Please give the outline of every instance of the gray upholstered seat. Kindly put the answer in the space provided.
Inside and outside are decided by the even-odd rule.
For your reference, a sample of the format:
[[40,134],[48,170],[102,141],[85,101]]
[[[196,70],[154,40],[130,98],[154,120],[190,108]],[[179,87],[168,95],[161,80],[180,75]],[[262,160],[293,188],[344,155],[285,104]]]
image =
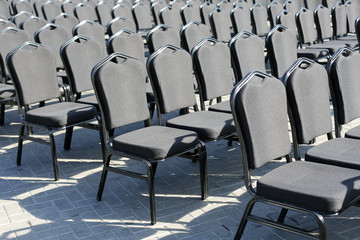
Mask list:
[[0,84],[0,99],[7,99],[11,98],[15,96],[15,90],[13,86],[12,85],[4,84]]

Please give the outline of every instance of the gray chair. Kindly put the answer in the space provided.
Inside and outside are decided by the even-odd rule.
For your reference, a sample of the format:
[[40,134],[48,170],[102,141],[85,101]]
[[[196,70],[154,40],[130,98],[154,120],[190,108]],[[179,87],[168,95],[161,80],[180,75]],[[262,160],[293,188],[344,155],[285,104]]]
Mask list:
[[355,26],[355,22],[358,16],[359,16],[358,12],[360,9],[360,5],[358,2],[356,5],[356,3],[349,0],[345,2],[345,9],[346,11],[348,32],[352,34],[354,34],[356,33]]
[[103,26],[107,26],[108,23],[113,19],[111,13],[111,11],[113,6],[111,3],[104,1],[102,1],[96,4],[95,10],[99,23]]
[[322,0],[305,0],[305,7],[311,11],[314,11],[318,6],[322,4]]
[[[103,139],[105,151],[104,165],[97,197],[101,201],[106,179],[108,172],[113,172],[138,179],[147,181],[149,190],[151,224],[156,224],[156,208],[154,182],[158,163],[177,156],[199,160],[200,168],[201,196],[203,200],[207,198],[208,194],[207,167],[207,159],[205,146],[199,139],[198,135],[192,131],[172,128],[161,126],[152,126],[141,128],[110,138],[108,132],[115,128],[120,128],[126,125],[146,120],[151,126],[151,120],[146,101],[144,77],[146,73],[142,63],[137,60],[125,55],[116,53],[109,56],[103,61],[96,66],[92,72],[92,80],[94,88],[99,104],[101,115],[101,122],[104,141]],[[146,168],[146,174],[110,166],[111,156],[116,155],[127,157],[130,161],[134,160],[144,164]]]
[[277,1],[273,1],[267,6],[268,14],[270,22],[271,28],[275,27],[277,24],[276,18],[278,14],[279,14],[284,10],[283,5],[277,2]]
[[33,2],[33,6],[35,14],[35,15],[39,17],[44,18],[43,11],[42,13],[42,8],[41,8],[43,4],[47,2],[49,0],[36,0]]
[[207,37],[211,37],[211,33],[209,28],[204,24],[200,22],[194,21],[192,21],[181,28],[180,34],[182,47],[188,51],[189,52],[191,52],[191,49],[203,39]]
[[294,31],[297,35],[298,33],[296,23],[295,13],[287,11],[288,10],[282,10],[276,17],[276,23],[285,26],[290,29]]
[[35,41],[34,35],[36,31],[43,27],[48,23],[45,19],[37,17],[38,16],[31,16],[28,18],[20,23],[20,28],[24,30],[29,34],[31,41]]
[[134,21],[133,15],[132,14],[131,7],[128,6],[124,4],[119,3],[121,4],[116,4],[112,9],[112,16],[113,18],[120,17],[125,17]]
[[41,5],[42,15],[43,13],[43,18],[49,21],[55,17],[62,13],[61,6],[59,2],[52,1],[48,1]]
[[0,3],[0,15],[5,16],[7,20],[10,19],[12,14],[11,7],[10,3],[6,0],[1,0]]
[[162,24],[160,24],[151,30],[147,35],[147,41],[148,47],[150,54],[154,52],[160,48],[164,45],[169,44],[179,47],[181,46],[180,35],[179,37],[179,32],[175,30],[169,26]]
[[[349,35],[348,33],[347,20],[346,7],[338,2],[338,3],[333,6],[331,15],[332,17],[332,23],[334,39],[340,41],[345,41],[347,45],[348,46],[352,48],[357,47],[358,43],[356,35]],[[353,25],[355,25],[354,22]]]
[[16,28],[16,25],[12,22],[7,20],[1,19],[0,20],[0,30],[2,30],[6,28],[7,27],[12,27]]
[[151,10],[153,17],[155,25],[161,24],[160,23],[159,14],[160,10],[166,7],[167,5],[165,1],[154,1],[151,5]]
[[209,1],[205,1],[200,7],[200,14],[202,22],[203,23],[210,29],[211,29],[210,18],[209,20],[209,15],[212,10],[216,8],[216,5],[212,3]]
[[82,3],[84,2],[77,4],[73,10],[73,13],[76,18],[78,18],[79,22],[81,22],[85,20],[93,21],[97,21],[98,19],[94,7],[86,3]]
[[136,26],[134,22],[132,20],[125,17],[118,16],[109,22],[106,28],[107,28],[107,32],[109,36],[111,36],[115,34],[122,29],[126,29],[130,31],[136,32]]
[[[57,82],[55,57],[52,52],[48,47],[32,42],[25,42],[7,55],[6,61],[8,69],[13,81],[16,91],[21,122],[19,129],[19,133],[17,159],[17,165],[21,164],[22,149],[24,140],[29,140],[45,144],[50,145],[55,178],[55,181],[59,179],[56,148],[54,135],[54,131],[66,129],[64,149],[70,149],[72,134],[74,126],[79,126],[95,119],[96,113],[95,107],[89,105],[71,102],[65,102],[55,103],[43,106],[45,101],[60,97],[60,93]],[[48,137],[47,139],[30,134],[25,134],[25,127],[38,127],[47,131]],[[31,108],[36,103],[40,103],[40,108]]]
[[11,21],[18,27],[20,27],[20,23],[27,19],[28,18],[34,15],[28,12],[22,11],[22,12],[15,14],[17,15],[12,16]]
[[250,8],[251,18],[253,28],[253,32],[257,35],[261,37],[265,37],[266,35],[270,30],[267,20],[268,16],[266,7],[256,3]]
[[182,18],[183,24],[184,26],[192,21],[194,21],[201,22],[201,18],[200,13],[199,6],[193,5],[188,3],[183,7],[181,8],[180,13]]
[[[358,170],[303,161],[290,162],[291,143],[289,138],[286,91],[281,81],[267,74],[255,71],[250,73],[240,82],[235,87],[230,98],[232,111],[242,151],[245,185],[251,197],[247,205],[234,239],[240,239],[249,221],[287,231],[314,239],[326,239],[326,225],[324,216],[333,216],[339,214],[359,200],[360,183]],[[294,227],[283,220],[288,210],[303,214],[314,219],[319,228],[310,230],[305,227]],[[259,169],[269,162],[276,164],[273,160],[286,156],[287,163],[268,171],[260,177],[253,178],[251,170]],[[256,204],[264,204],[274,207],[283,208],[277,220],[269,217],[264,213],[256,211]]]
[[137,29],[138,32],[145,32],[145,34],[150,31],[153,27],[153,22],[152,18],[151,11],[150,7],[148,5],[141,2],[137,2],[132,8],[132,11]]
[[340,0],[323,0],[323,5],[328,8],[330,9]]
[[242,31],[245,31],[252,32],[252,27],[251,23],[250,10],[246,7],[238,6],[233,9],[230,14],[232,24],[234,33],[236,34]]
[[16,1],[13,5],[13,7],[15,14],[19,13],[23,11],[28,12],[32,14],[34,13],[34,10],[32,5],[29,1],[23,0],[19,0],[21,1]]
[[78,24],[79,24],[79,22],[77,18],[75,16],[67,14],[68,13],[62,13],[60,14],[51,20],[51,22],[57,25],[61,26],[67,31],[71,33],[72,33],[73,28]]
[[63,12],[70,15],[74,15],[74,11],[73,11],[76,6],[80,3],[81,3],[81,0],[68,0],[64,1],[61,5],[62,12]]
[[231,24],[230,15],[228,12],[218,7],[211,11],[209,15],[211,28],[213,36],[218,40],[224,42],[229,42],[231,38],[231,32],[230,28]]
[[159,18],[162,25],[163,24],[169,26],[179,33],[181,28],[183,25],[183,24],[180,13],[180,9],[177,8],[172,6],[168,6],[160,10],[159,14]]

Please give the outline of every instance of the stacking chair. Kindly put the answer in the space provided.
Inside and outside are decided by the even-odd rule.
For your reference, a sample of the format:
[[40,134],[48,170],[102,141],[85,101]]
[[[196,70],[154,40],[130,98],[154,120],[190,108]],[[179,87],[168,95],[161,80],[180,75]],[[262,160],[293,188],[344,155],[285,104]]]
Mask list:
[[268,15],[267,14],[267,8],[257,3],[250,8],[251,18],[253,28],[253,32],[257,35],[264,38],[266,35],[270,30],[269,26],[267,22]]
[[42,15],[43,13],[43,18],[49,21],[55,17],[62,13],[61,6],[58,2],[50,1],[48,1],[41,5]]
[[82,1],[76,0],[67,0],[65,1],[61,4],[61,6],[62,12],[67,14],[72,15],[74,14],[73,10],[76,6],[76,5],[80,3]]
[[246,7],[240,6],[236,6],[230,13],[230,15],[234,33],[236,34],[242,31],[245,31],[252,32],[252,27],[251,23],[250,10]]
[[1,19],[0,20],[0,30],[5,29],[7,27],[12,27],[16,28],[16,25],[12,22],[7,20]]
[[209,28],[204,24],[200,22],[195,21],[191,21],[191,22],[182,27],[181,31],[180,32],[181,41],[183,48],[187,50],[189,52],[191,52],[191,49],[203,39],[207,37],[211,37],[211,33]]
[[[358,170],[304,161],[290,162],[291,145],[288,130],[287,101],[285,88],[281,81],[267,74],[255,71],[248,74],[233,90],[230,99],[232,111],[242,151],[245,185],[251,197],[245,210],[238,229],[234,239],[238,240],[242,236],[248,221],[272,227],[314,239],[326,239],[326,224],[323,216],[335,216],[360,200],[359,174]],[[318,228],[309,230],[305,228],[294,227],[283,221],[288,210],[303,214],[315,220]],[[268,171],[261,177],[252,177],[252,170],[259,169],[271,161],[274,166],[273,159],[285,156],[288,163]],[[259,203],[282,208],[278,221],[268,218],[266,214],[255,210],[254,206]]]
[[[42,106],[45,101],[60,97],[60,92],[57,83],[55,58],[52,52],[48,47],[32,42],[26,42],[7,54],[6,63],[15,87],[21,120],[19,134],[17,160],[17,165],[21,164],[22,149],[24,140],[29,140],[45,144],[50,145],[54,170],[55,180],[59,179],[56,148],[54,136],[54,131],[66,129],[64,147],[66,150],[70,149],[73,127],[94,120],[96,115],[96,111],[95,107],[89,105],[71,102],[63,102],[51,104],[37,108],[30,108],[33,104],[38,103]],[[25,134],[25,127],[38,127],[47,131],[48,139],[39,138],[33,135]]]
[[249,9],[253,6],[254,2],[251,0],[237,0],[233,3],[233,7],[235,8],[239,6],[245,7]]
[[228,12],[217,7],[213,10],[211,11],[209,15],[211,28],[213,36],[218,40],[221,41],[225,42],[229,42],[231,38],[231,32],[230,27],[231,23],[229,14]]
[[81,22],[85,20],[96,21],[97,21],[97,16],[95,10],[91,5],[84,3],[78,3],[73,10],[73,13],[76,18],[78,18],[79,22]]
[[216,5],[212,3],[209,1],[205,1],[200,7],[200,15],[203,23],[210,29],[211,29],[210,18],[209,20],[209,15],[212,10],[216,8]]
[[35,15],[41,18],[45,18],[44,17],[42,10],[42,5],[47,2],[49,1],[47,0],[35,0],[33,3],[33,7]]
[[35,32],[44,26],[48,23],[45,19],[37,17],[38,16],[32,16],[20,23],[20,28],[26,31],[30,36],[31,41],[33,41],[35,40],[34,36]]
[[159,15],[159,17],[161,24],[165,24],[165,25],[169,26],[179,33],[180,30],[183,24],[182,25],[182,21],[180,13],[180,9],[177,8],[172,6],[168,6],[160,10]]
[[323,5],[328,8],[330,9],[339,1],[337,0],[323,0]]
[[290,29],[294,31],[296,34],[298,33],[296,25],[295,13],[287,11],[288,10],[282,10],[276,17],[276,23],[285,26]]
[[357,4],[357,5],[353,2],[349,0],[347,1],[346,1],[344,5],[345,5],[346,15],[347,22],[348,32],[354,34],[356,33],[355,26],[355,22],[358,16],[359,16],[358,12],[360,8],[360,4]]
[[112,17],[115,18],[119,16],[121,17],[125,17],[134,21],[134,19],[132,13],[131,8],[124,4],[123,4],[119,3],[121,4],[116,4],[112,9]]
[[147,38],[147,43],[149,51],[150,54],[154,52],[160,48],[164,45],[169,44],[173,45],[180,48],[181,44],[180,37],[178,31],[177,31],[167,25],[161,24],[151,30],[148,34],[146,40]]
[[7,0],[1,0],[0,3],[0,15],[4,16],[8,21],[11,17],[11,6]]
[[294,154],[296,159],[300,159],[299,148],[299,144],[306,144],[313,141],[319,136],[326,134],[329,141],[323,142],[307,151],[305,155],[305,161],[308,161],[337,166],[351,168],[360,170],[360,143],[358,139],[344,138],[337,138],[333,139],[332,132],[332,126],[331,111],[329,101],[329,84],[328,73],[324,67],[310,60],[299,58],[285,75],[284,82],[286,86],[290,109],[291,109],[290,121],[293,131],[293,140]]
[[282,4],[281,4],[276,1],[272,1],[268,6],[267,8],[268,12],[269,20],[270,20],[271,28],[274,28],[277,24],[276,19],[277,15],[281,13],[284,9]]
[[108,24],[106,28],[107,28],[107,33],[110,37],[111,36],[115,34],[122,29],[126,29],[131,31],[136,32],[136,26],[134,22],[132,20],[125,17],[123,17],[119,16],[111,20]]
[[145,34],[150,31],[153,27],[152,17],[151,14],[151,10],[149,6],[148,5],[141,2],[137,2],[132,8],[132,10],[135,22],[137,29],[138,32],[144,32],[144,34]]
[[161,0],[154,2],[153,2],[151,6],[151,10],[155,24],[157,25],[160,24],[159,14],[160,10],[166,7],[167,5],[165,1],[159,1]]
[[[104,165],[97,197],[99,201],[101,200],[108,171],[147,181],[149,190],[151,224],[156,224],[156,210],[154,180],[158,163],[171,158],[179,156],[199,160],[200,168],[201,196],[203,200],[207,198],[208,194],[207,169],[207,159],[205,146],[199,139],[198,135],[194,131],[184,130],[161,126],[152,126],[141,128],[110,138],[108,132],[115,128],[120,128],[126,125],[146,120],[151,124],[151,118],[147,106],[144,77],[146,73],[141,62],[128,56],[116,53],[109,56],[103,61],[96,66],[92,72],[92,80],[94,88],[99,104],[101,115],[101,122],[104,147],[106,154],[104,160]],[[146,174],[133,172],[129,170],[116,168],[110,165],[111,158],[113,154],[129,158],[129,161],[137,161],[143,163],[146,168]]]
[[28,12],[32,14],[34,13],[34,10],[30,2],[25,0],[19,0],[21,1],[16,1],[13,6],[14,12],[15,14],[19,13],[23,11]]
[[79,23],[78,19],[72,15],[70,15],[66,13],[62,13],[60,14],[51,20],[52,23],[63,27],[65,30],[71,33],[72,33],[73,28]]
[[264,41],[258,36],[250,32],[242,31],[234,36],[229,43],[229,49],[230,47],[232,65],[235,73],[236,78],[236,82],[239,82],[247,74],[252,71],[258,70],[256,71],[266,72],[265,60],[264,53]]
[[322,0],[304,0],[305,2],[305,6],[308,10],[313,11],[320,5],[322,4]]
[[182,7],[184,7],[186,3],[184,1],[180,0],[174,0],[170,2],[170,6],[179,10],[180,11]]
[[15,14],[17,15],[12,16],[11,21],[18,27],[20,27],[20,23],[27,19],[28,18],[34,15],[32,15],[32,14],[28,12],[22,11],[22,12]]
[[198,84],[200,99],[200,107],[203,112],[205,109],[205,102],[213,99],[217,99],[217,104],[212,105],[209,107],[209,111],[214,111],[227,113],[231,113],[229,101],[222,101],[222,96],[229,95],[234,86],[235,78],[231,63],[231,58],[230,51],[227,45],[224,43],[212,38],[205,38],[193,48],[191,52],[195,74]]
[[[332,11],[332,23],[334,39],[340,41],[345,41],[347,45],[348,46],[352,48],[356,47],[358,43],[356,35],[348,35],[347,18],[346,10],[345,5],[343,5],[338,2],[333,6]],[[355,25],[355,22],[352,24]]]
[[105,26],[113,19],[111,13],[111,12],[113,5],[110,3],[105,1],[101,1],[96,5],[95,10],[97,17],[98,20],[101,25]]
[[184,26],[192,21],[194,21],[201,22],[201,18],[200,13],[199,6],[193,5],[188,3],[183,7],[181,8],[180,13],[182,18],[183,24]]
[[289,12],[293,13],[294,14],[300,9],[303,7],[304,7],[304,3],[303,0],[288,0],[283,4],[284,8],[285,9]]
[[130,56],[137,59],[145,64],[144,45],[142,37],[137,33],[129,30],[127,29],[121,29],[109,38],[107,42],[107,49],[109,54],[116,53],[116,52],[121,53],[125,55]]
[[147,62],[147,67],[152,86],[155,94],[158,119],[159,125],[163,125],[163,115],[180,109],[188,109],[184,113],[189,112],[189,108],[193,107],[195,111],[190,113],[178,116],[170,119],[165,122],[166,126],[194,131],[198,133],[199,137],[202,141],[215,141],[224,139],[234,140],[235,128],[231,114],[211,111],[198,111],[193,84],[193,68],[190,54],[186,50],[170,45],[164,45],[150,56]]

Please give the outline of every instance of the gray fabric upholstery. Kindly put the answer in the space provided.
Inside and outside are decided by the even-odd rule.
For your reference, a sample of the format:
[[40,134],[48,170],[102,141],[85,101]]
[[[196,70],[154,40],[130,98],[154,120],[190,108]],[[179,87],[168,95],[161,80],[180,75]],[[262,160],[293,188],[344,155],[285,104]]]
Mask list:
[[308,49],[326,49],[328,50],[330,54],[334,54],[338,49],[345,46],[346,44],[345,42],[337,41],[326,41],[326,42],[318,44],[314,44],[314,45],[307,46]]
[[207,37],[211,37],[210,29],[204,24],[199,22],[193,21],[192,21],[182,28],[181,33],[181,39],[185,49],[190,53],[191,49],[203,39]]
[[108,52],[111,53],[117,52],[120,53],[136,58],[143,62],[145,61],[144,52],[144,45],[142,37],[138,34],[137,33],[123,30],[120,30],[119,32],[114,35],[110,38],[109,39],[107,43],[108,47]]
[[168,4],[164,1],[156,1],[152,3],[151,8],[152,13],[154,21],[156,25],[160,24],[159,14],[160,10],[166,7],[167,5]]
[[135,4],[132,9],[135,22],[138,30],[145,30],[150,29],[153,27],[153,23],[152,23],[150,7],[147,5],[141,2],[139,2]]
[[295,121],[297,138],[299,143],[307,143],[315,137],[331,132],[332,128],[330,107],[329,102],[329,94],[330,92],[328,82],[328,76],[324,67],[317,63],[313,63],[310,65],[297,67],[286,80],[286,85],[290,107]]
[[49,21],[55,17],[62,13],[61,7],[59,2],[56,2],[48,1],[43,4],[42,4],[41,8],[44,18],[45,19]]
[[180,9],[179,9],[175,7],[169,6],[165,8],[164,8],[160,11],[159,16],[161,23],[171,27],[172,28],[178,33],[180,30],[182,26],[182,21],[180,13]]
[[209,17],[210,17],[210,23],[212,31],[213,34],[216,39],[220,41],[226,42],[230,41],[231,37],[231,35],[230,28],[231,24],[228,12],[219,8],[215,8],[212,12],[211,10]]
[[283,25],[297,33],[297,28],[295,18],[295,13],[287,10],[283,10],[277,17],[277,23]]
[[257,183],[257,194],[276,201],[288,202],[323,213],[336,213],[351,203],[352,200],[359,196],[360,188],[359,174],[357,170],[348,169],[334,166],[319,164],[308,162],[294,162],[284,165],[264,175]]
[[67,13],[63,13],[59,15],[58,16],[51,20],[51,22],[57,25],[58,25],[62,26],[65,30],[71,33],[72,33],[72,29],[79,23],[78,19],[72,15],[66,14]]
[[131,31],[136,32],[136,27],[135,23],[131,19],[119,16],[109,22],[107,26],[107,32],[109,35],[113,35],[115,34],[122,29],[127,29]]
[[309,44],[315,42],[317,39],[317,33],[315,28],[314,27],[315,21],[313,12],[303,8],[300,12],[298,12],[296,16],[298,24],[297,26],[300,37],[300,42],[303,44]]
[[354,3],[351,1],[346,1],[345,6],[346,13],[347,19],[347,24],[350,33],[354,33],[356,32],[355,25],[356,18],[358,17],[358,10],[359,10],[356,5],[356,3]]
[[314,11],[321,3],[322,5],[322,0],[305,0],[305,2],[306,8],[310,10],[310,11]]
[[16,26],[20,27],[21,22],[22,22],[28,18],[34,15],[32,15],[32,14],[28,12],[23,11],[19,13],[18,13],[11,18],[11,20]]
[[85,121],[95,118],[97,112],[95,107],[93,106],[71,102],[63,102],[55,104],[46,106],[28,111],[25,116],[25,120],[30,123],[40,124],[56,128],[71,125]]
[[342,36],[347,34],[347,19],[345,5],[339,4],[332,9],[332,13],[333,27],[334,36]]
[[[11,73],[12,78],[16,88],[20,105],[22,106],[59,97],[60,93],[57,82],[55,57],[50,48],[46,47],[43,45],[37,46],[27,45],[7,56],[7,64]],[[37,81],[30,81],[34,79]]]
[[20,24],[20,28],[26,31],[30,36],[30,40],[34,41],[34,35],[37,30],[41,28],[47,24],[47,21],[44,19],[38,17],[32,16],[31,17],[27,19]]
[[176,128],[184,129],[193,131],[197,133],[200,139],[207,141],[213,141],[221,138],[235,133],[236,131],[232,116],[231,114],[218,112],[200,111],[199,112],[195,112],[176,117],[171,119],[166,122],[166,126]]
[[245,143],[247,157],[250,169],[254,169],[260,167],[273,159],[289,154],[291,150],[291,146],[289,137],[288,128],[287,104],[285,87],[282,82],[275,78],[266,77],[252,76],[245,86],[242,88],[234,101],[237,117]]
[[125,5],[126,4],[119,4],[115,5],[112,9],[112,14],[113,18],[115,18],[121,16],[132,20],[133,22],[134,20],[132,13],[131,8]]
[[272,1],[268,7],[268,11],[270,23],[272,28],[276,26],[277,25],[276,16],[280,14],[284,9],[282,4],[281,4],[276,1]]
[[117,57],[117,63],[110,61],[108,62],[99,69],[93,77],[94,87],[101,106],[104,117],[106,128],[108,130],[112,129],[132,123],[145,120],[149,118],[149,112],[147,105],[145,79],[146,72],[141,62],[132,58],[124,58]]
[[102,1],[98,3],[95,8],[96,14],[98,18],[100,24],[104,26],[105,26],[113,19],[111,13],[111,11],[113,6],[110,2]]
[[112,141],[114,149],[119,151],[128,153],[145,158],[155,160],[159,160],[182,153],[185,150],[197,147],[198,141],[198,135],[195,132],[159,126],[151,126],[126,133],[116,137]]
[[231,114],[231,110],[229,101],[225,101],[218,103],[210,106],[208,109],[210,111],[220,112],[229,113]]
[[268,25],[267,22],[267,11],[266,7],[263,6],[258,4],[255,4],[251,9],[251,16],[252,24],[254,28],[254,32],[259,36],[265,36],[269,31],[270,30]]
[[[6,28],[7,27],[14,27],[15,29],[16,25],[12,22],[7,20],[1,19],[0,20],[0,30],[2,30]],[[0,5],[1,3],[2,2],[4,1],[0,1]]]
[[318,36],[320,40],[331,39],[333,35],[333,33],[331,25],[331,10],[330,8],[322,7],[320,8],[318,8],[316,12],[315,10],[315,19],[316,27],[318,32]]
[[199,6],[196,6],[191,4],[187,4],[182,8],[181,9],[181,14],[183,22],[184,25],[192,21],[196,21],[201,22],[201,18],[199,8]]
[[5,100],[10,98],[15,97],[15,90],[13,86],[12,85],[4,84],[0,84],[0,100]]
[[231,19],[233,28],[235,33],[239,33],[241,31],[247,31],[252,32],[251,19],[250,14],[250,10],[246,7],[242,7],[241,6],[234,8],[231,12]]
[[210,39],[203,41],[197,45],[192,52],[192,56],[193,60],[195,74],[199,83],[201,87],[201,93],[204,101],[206,101],[218,97],[229,94],[233,88],[234,73],[231,64],[231,58],[230,51],[228,47],[225,43],[219,42],[214,39]]
[[205,1],[200,7],[200,13],[202,21],[210,30],[211,28],[211,26],[209,16],[210,12],[216,7],[216,5],[208,1]]
[[167,44],[174,45],[172,46],[180,47],[181,43],[180,42],[180,38],[178,30],[172,28],[166,25],[158,25],[158,26],[151,30],[147,36],[147,40],[150,53],[154,52],[164,45]]
[[81,22],[85,20],[89,20],[93,21],[97,20],[97,18],[95,10],[92,6],[87,4],[88,3],[79,3],[74,9],[74,15],[78,18],[79,22]]
[[167,113],[179,109],[195,105],[196,101],[194,93],[193,82],[193,76],[192,72],[193,70],[191,56],[185,50],[172,47],[164,47],[155,52],[150,62],[148,60],[148,69],[149,75],[158,97],[159,107],[161,113]]
[[9,2],[7,1],[0,1],[0,15],[6,17],[8,19],[12,18],[11,17],[10,12],[11,14],[11,7]]
[[350,130],[345,133],[345,138],[349,138],[360,139],[360,126],[357,126],[350,129]]

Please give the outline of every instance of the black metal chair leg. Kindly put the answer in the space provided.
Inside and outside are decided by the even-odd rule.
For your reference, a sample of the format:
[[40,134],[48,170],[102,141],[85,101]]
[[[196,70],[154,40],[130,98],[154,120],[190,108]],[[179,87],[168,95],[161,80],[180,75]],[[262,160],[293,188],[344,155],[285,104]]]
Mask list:
[[149,193],[150,207],[151,223],[152,225],[156,224],[156,213],[155,198],[154,179],[154,171],[153,166],[152,164],[148,162],[147,164],[148,180]]
[[278,218],[277,222],[282,223],[284,223],[284,220],[287,214],[288,210],[289,209],[282,208],[282,209]]
[[228,140],[228,145],[229,147],[233,145],[232,144],[233,140]]
[[246,226],[248,220],[247,219],[248,216],[251,212],[256,201],[256,199],[253,199],[248,202],[250,203],[248,203],[243,216],[238,229],[234,238],[234,240],[240,240]]
[[108,171],[107,168],[109,167],[110,161],[112,155],[110,154],[108,154],[106,160],[105,160],[103,169],[101,178],[97,195],[97,200],[100,201],[101,201],[104,188]]
[[3,126],[5,121],[5,105],[6,104],[2,103],[0,105],[0,126]]
[[50,142],[52,155],[53,164],[55,180],[56,182],[59,178],[58,164],[57,159],[56,148],[54,136],[52,132],[50,132],[49,135]]
[[69,150],[71,146],[72,135],[73,131],[73,127],[68,127],[67,129],[66,127],[65,139],[64,144],[64,148],[65,150]]
[[18,147],[17,156],[17,165],[20,166],[21,164],[22,153],[23,143],[23,138],[25,127],[25,125],[23,124],[21,124],[19,131]]
[[204,200],[208,197],[208,179],[207,160],[207,154],[205,144],[202,143],[199,150],[199,158],[200,172],[201,190],[201,199]]
[[153,162],[152,164],[151,162],[153,174],[155,176],[158,164],[158,162]]

